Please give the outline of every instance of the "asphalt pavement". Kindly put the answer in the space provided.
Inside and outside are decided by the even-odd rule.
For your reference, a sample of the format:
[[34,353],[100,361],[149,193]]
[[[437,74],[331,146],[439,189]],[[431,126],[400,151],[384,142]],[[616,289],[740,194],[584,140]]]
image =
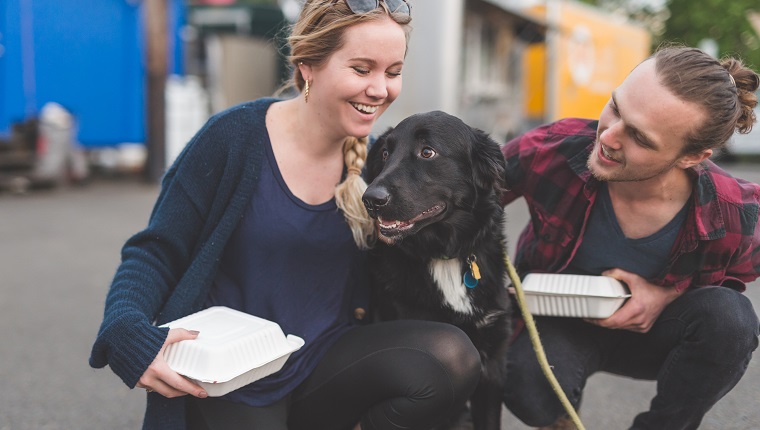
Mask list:
[[[126,239],[145,225],[159,187],[128,178],[93,181],[85,186],[33,191],[27,195],[0,194],[0,385],[0,430],[140,429],[146,394],[141,390],[130,390],[108,369],[94,370],[87,365],[90,349],[102,317],[104,297],[120,258],[120,247]],[[637,412],[645,409],[654,393],[654,383],[601,374],[592,377],[586,389],[581,417],[588,430],[607,430],[626,429]],[[755,358],[741,382],[710,411],[700,428],[710,430],[760,430],[760,365]],[[518,202],[509,207],[509,234],[513,244],[527,217],[524,205]],[[760,167],[756,165],[729,165],[729,171],[760,183]],[[760,281],[750,284],[747,294],[760,310]],[[503,429],[528,429],[505,411]]]

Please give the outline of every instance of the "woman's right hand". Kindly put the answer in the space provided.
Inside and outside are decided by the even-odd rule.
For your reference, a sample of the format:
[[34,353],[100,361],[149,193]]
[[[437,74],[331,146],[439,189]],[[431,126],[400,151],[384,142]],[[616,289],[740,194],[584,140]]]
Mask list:
[[167,339],[156,357],[137,382],[136,386],[150,392],[154,391],[168,398],[172,398],[182,396],[189,394],[199,398],[206,398],[208,395],[203,388],[193,383],[170,368],[164,358],[164,352],[168,345],[185,340],[192,340],[198,337],[199,332],[176,328],[169,331]]

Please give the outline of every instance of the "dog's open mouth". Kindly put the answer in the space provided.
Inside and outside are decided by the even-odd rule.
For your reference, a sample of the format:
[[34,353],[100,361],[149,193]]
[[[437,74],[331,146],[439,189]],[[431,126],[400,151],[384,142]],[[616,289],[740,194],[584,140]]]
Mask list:
[[403,235],[413,229],[417,223],[443,213],[446,208],[445,204],[441,203],[435,205],[416,216],[406,221],[396,220],[387,220],[382,217],[377,217],[377,223],[380,235],[390,239],[393,239]]

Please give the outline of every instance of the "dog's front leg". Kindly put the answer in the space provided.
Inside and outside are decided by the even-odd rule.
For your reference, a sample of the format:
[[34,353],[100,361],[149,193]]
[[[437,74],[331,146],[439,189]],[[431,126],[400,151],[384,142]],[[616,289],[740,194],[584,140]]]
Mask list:
[[500,429],[503,388],[501,384],[485,379],[483,374],[481,379],[473,395],[470,399],[470,403],[471,413],[475,430],[498,430]]

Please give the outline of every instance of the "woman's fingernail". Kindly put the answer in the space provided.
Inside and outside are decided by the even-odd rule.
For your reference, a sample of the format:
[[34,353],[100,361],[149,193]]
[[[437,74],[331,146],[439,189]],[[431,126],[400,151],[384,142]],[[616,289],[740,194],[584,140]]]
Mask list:
[[202,390],[199,394],[200,399],[201,398],[205,398],[209,396],[208,395],[207,392],[203,391]]
[[200,332],[195,330],[190,330],[189,332],[192,334],[197,336],[197,334],[198,336]]

